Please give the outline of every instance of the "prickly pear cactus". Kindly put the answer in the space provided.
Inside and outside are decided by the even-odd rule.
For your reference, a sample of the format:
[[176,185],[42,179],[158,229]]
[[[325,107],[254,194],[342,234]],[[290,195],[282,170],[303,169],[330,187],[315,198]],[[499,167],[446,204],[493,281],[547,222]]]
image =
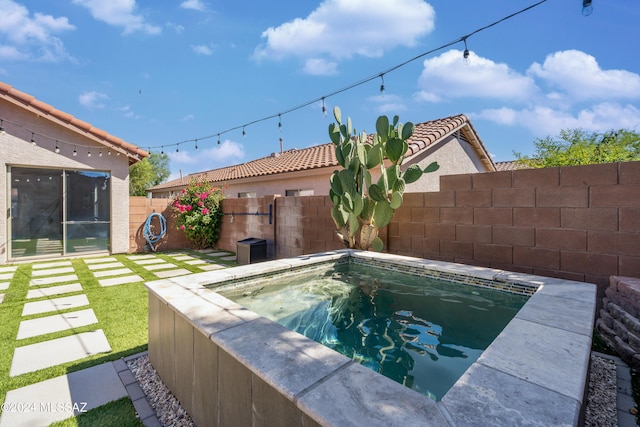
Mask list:
[[[337,233],[347,247],[367,250],[382,251],[383,243],[379,236],[379,230],[389,224],[396,210],[401,206],[406,185],[417,181],[425,173],[436,171],[440,167],[435,161],[423,170],[416,164],[410,166],[402,173],[401,166],[408,148],[407,140],[413,135],[414,125],[410,122],[401,124],[397,115],[390,124],[388,117],[380,115],[376,122],[376,131],[369,144],[366,133],[359,134],[352,126],[351,119],[343,124],[340,109],[336,106],[333,111],[336,122],[329,125],[329,135],[335,146],[336,156],[343,170],[334,171],[330,179],[331,184],[330,195],[333,205],[331,214],[337,228]],[[370,171],[378,169],[381,177],[376,182],[372,182],[372,175]]]

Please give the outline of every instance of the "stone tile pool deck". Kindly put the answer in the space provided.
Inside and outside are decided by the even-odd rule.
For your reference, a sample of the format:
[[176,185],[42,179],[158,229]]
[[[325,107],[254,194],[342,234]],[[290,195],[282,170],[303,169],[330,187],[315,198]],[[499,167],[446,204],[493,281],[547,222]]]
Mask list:
[[[149,357],[165,382],[196,420],[206,418],[229,423],[260,421],[316,425],[495,425],[579,425],[586,392],[596,300],[596,286],[591,284],[464,265],[385,254],[344,250],[279,260],[149,282]],[[228,300],[205,286],[337,260],[343,257],[389,262],[411,269],[449,277],[476,277],[479,283],[491,282],[498,288],[528,289],[534,294],[494,341],[438,403],[382,376],[319,344],[266,319]],[[204,414],[191,413],[203,410],[202,400],[217,401],[216,408],[207,408]]]

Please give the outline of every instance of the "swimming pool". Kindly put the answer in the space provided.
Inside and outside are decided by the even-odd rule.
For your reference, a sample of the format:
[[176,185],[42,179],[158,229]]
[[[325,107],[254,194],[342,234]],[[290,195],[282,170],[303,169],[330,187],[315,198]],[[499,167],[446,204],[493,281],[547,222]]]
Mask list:
[[[596,287],[592,284],[387,254],[343,250],[279,260],[146,283],[149,290],[149,359],[164,381],[199,425],[475,425],[579,425],[584,401],[595,309]],[[354,362],[348,358],[239,305],[216,292],[217,286],[241,287],[244,280],[260,280],[266,285],[275,277],[284,273],[289,275],[342,262],[353,262],[483,287],[531,295],[515,316],[438,402],[399,384]]]
[[435,400],[439,400],[481,354],[512,319],[528,298],[524,295],[454,282],[353,262],[334,263],[330,262],[296,274],[286,273],[269,278],[243,281],[241,286],[234,284],[215,288],[218,293],[259,314],[328,347],[373,370]]

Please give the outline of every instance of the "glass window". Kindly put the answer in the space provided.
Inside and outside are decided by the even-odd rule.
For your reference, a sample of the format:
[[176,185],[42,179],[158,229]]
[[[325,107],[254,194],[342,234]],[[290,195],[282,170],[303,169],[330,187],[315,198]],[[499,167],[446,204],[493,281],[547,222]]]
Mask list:
[[314,195],[314,190],[312,189],[298,189],[294,190],[286,190],[285,195],[286,196],[310,196]]
[[238,194],[238,198],[256,198],[256,192],[239,192]]

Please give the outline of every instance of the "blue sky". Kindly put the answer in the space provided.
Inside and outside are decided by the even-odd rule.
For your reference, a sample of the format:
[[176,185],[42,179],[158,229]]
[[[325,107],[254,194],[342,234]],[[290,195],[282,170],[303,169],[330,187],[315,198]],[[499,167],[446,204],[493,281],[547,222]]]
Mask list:
[[[640,12],[637,0],[593,0],[593,14],[582,16],[582,0],[552,0],[468,38],[469,59],[463,60],[464,43],[436,51],[384,75],[385,93],[380,93],[380,77],[324,100],[328,115],[323,117],[321,101],[288,113],[282,113],[390,69],[410,59],[440,47],[536,2],[532,0],[488,0],[481,2],[456,0],[359,0],[241,1],[199,0],[154,1],[148,0],[0,0],[0,80],[135,145],[169,153],[172,177],[248,161],[280,150],[280,137],[285,149],[302,148],[326,142],[332,107],[338,105],[359,130],[373,130],[377,115],[399,115],[401,121],[420,122],[461,113],[467,114],[495,161],[512,160],[514,151],[531,154],[536,138],[557,134],[562,129],[581,127],[592,132],[623,128],[640,131],[640,53],[636,35]],[[242,125],[271,116],[276,117],[246,126],[242,136]]]

